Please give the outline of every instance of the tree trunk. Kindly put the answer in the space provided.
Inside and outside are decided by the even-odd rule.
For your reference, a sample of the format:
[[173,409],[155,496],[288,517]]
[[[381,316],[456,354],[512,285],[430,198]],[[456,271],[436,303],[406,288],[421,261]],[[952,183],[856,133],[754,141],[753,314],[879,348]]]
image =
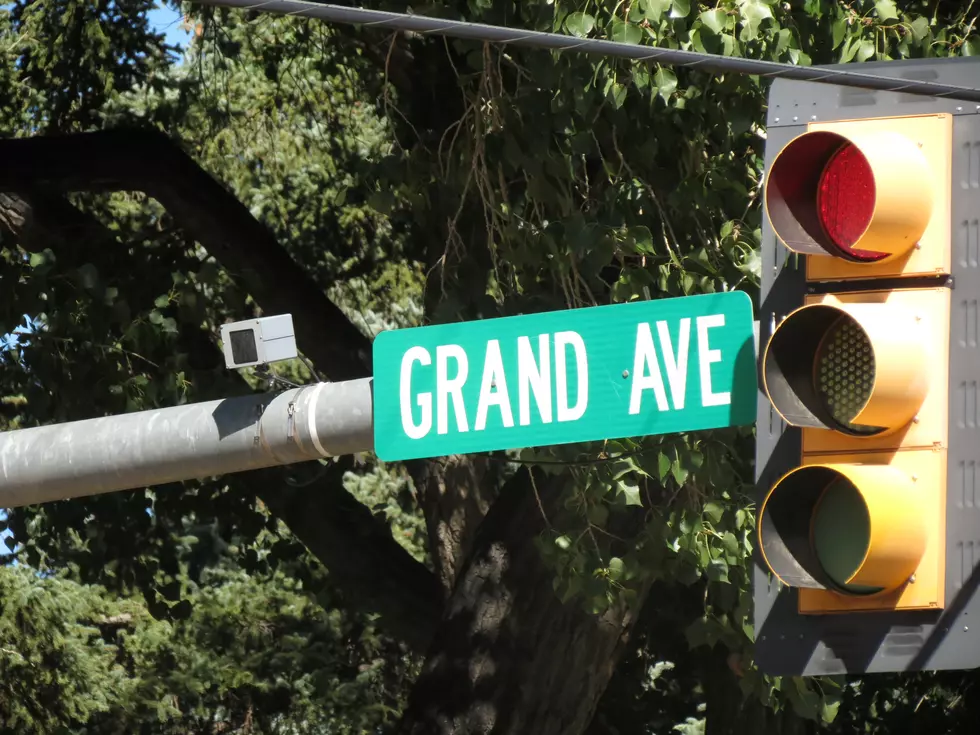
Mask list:
[[544,565],[534,540],[547,526],[541,510],[550,515],[560,499],[563,478],[538,478],[532,485],[529,471],[523,470],[507,484],[477,532],[473,551],[457,582],[398,731],[406,735],[481,733],[552,735],[574,735],[585,731],[624,647],[640,605],[618,605],[601,616],[590,615],[577,606],[575,600],[563,605],[553,591],[554,572]]
[[421,500],[425,517],[429,549],[444,599],[449,597],[455,585],[457,576],[466,560],[473,536],[490,504],[488,488],[493,484],[488,472],[488,462],[485,458],[457,455],[412,463],[411,473]]

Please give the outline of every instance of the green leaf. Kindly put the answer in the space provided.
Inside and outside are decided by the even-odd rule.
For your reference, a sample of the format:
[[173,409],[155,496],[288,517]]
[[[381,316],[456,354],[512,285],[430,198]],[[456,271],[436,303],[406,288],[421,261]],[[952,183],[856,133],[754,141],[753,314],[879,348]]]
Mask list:
[[673,0],[671,6],[670,17],[675,18],[682,18],[686,17],[690,14],[691,6],[690,0]]
[[625,497],[626,505],[642,506],[638,486],[634,484],[623,482],[619,482],[619,490]]
[[666,102],[670,96],[677,88],[677,79],[675,75],[671,70],[664,68],[659,68],[654,77],[654,82],[662,99]]
[[798,714],[809,719],[816,719],[821,703],[821,698],[810,686],[809,682],[801,677],[793,677],[794,688],[789,690],[786,694],[794,693],[798,696],[789,696]]
[[720,504],[713,501],[709,501],[704,506],[704,514],[712,524],[716,524],[720,522],[724,513],[724,509]]
[[725,550],[730,554],[737,557],[739,550],[739,543],[737,537],[732,532],[728,531],[723,534],[722,543]]
[[875,52],[875,43],[870,40],[861,40],[859,48],[856,57],[858,61],[863,62],[873,56]]
[[742,6],[742,12],[744,23],[742,38],[743,40],[750,41],[757,39],[762,22],[767,19],[772,19],[772,12],[770,8],[759,0],[750,0]]
[[671,464],[671,473],[678,485],[683,485],[689,474],[688,470],[681,466],[679,462],[675,462]]
[[664,482],[671,468],[671,460],[665,453],[661,452],[658,458],[659,481]]
[[691,534],[695,527],[699,525],[696,519],[692,518],[691,513],[685,512],[681,517],[677,526],[681,533],[685,535],[685,536]]
[[[690,35],[690,39],[695,51],[702,53],[710,53],[713,52],[706,47],[702,38],[702,28],[698,27],[693,29]],[[715,39],[710,32],[706,35],[710,39]]]
[[612,557],[609,562],[608,566],[610,579],[619,580],[624,576],[624,563],[622,559],[618,557]]
[[746,524],[748,520],[748,515],[745,510],[740,508],[736,511],[735,516],[735,521],[736,529],[742,529]]
[[928,19],[924,16],[919,16],[912,21],[910,25],[911,34],[915,42],[920,42],[928,35],[930,31]]
[[596,525],[602,526],[606,523],[609,513],[607,506],[601,502],[590,507],[588,514],[588,518],[590,522]]
[[561,550],[566,550],[570,547],[571,543],[571,539],[566,535],[562,535],[555,539],[555,543]]
[[632,236],[637,252],[643,254],[655,254],[652,235],[648,227],[642,226],[635,226],[630,228],[630,235]]
[[699,17],[703,25],[717,35],[721,35],[725,31],[728,16],[726,12],[718,7],[714,9],[702,12]]
[[710,645],[711,632],[712,626],[708,618],[703,616],[695,620],[686,628],[685,634],[689,647],[693,649],[703,645]]
[[582,589],[582,582],[579,576],[571,575],[563,586],[559,597],[562,602],[566,603]]
[[660,21],[664,13],[671,4],[671,0],[640,0],[642,1],[638,4],[641,16],[649,20],[656,22]]
[[836,50],[844,40],[847,28],[847,20],[846,16],[840,16],[834,23],[832,29],[832,44],[831,48]]
[[980,37],[972,36],[963,43],[962,50],[962,56],[976,56],[980,55]]
[[581,38],[585,37],[595,28],[595,18],[588,14],[581,12],[573,12],[567,17],[565,23],[567,30],[574,35]]
[[777,35],[777,42],[774,54],[777,57],[783,53],[790,45],[793,39],[792,31],[787,28],[782,28]]
[[729,583],[728,572],[729,568],[727,562],[720,558],[711,560],[707,566],[706,571],[706,575],[710,581]]
[[623,21],[617,18],[613,20],[612,29],[612,40],[625,43],[634,44],[638,44],[643,36],[640,27]]
[[832,723],[835,719],[838,713],[841,703],[840,699],[836,701],[830,702],[825,701],[822,703],[820,717],[826,723]]
[[627,94],[628,87],[625,85],[617,83],[612,83],[606,92],[615,110],[621,108],[625,101]]
[[29,262],[31,268],[36,268],[46,263],[47,260],[44,253],[32,253],[30,257]]
[[893,20],[899,17],[894,0],[876,0],[875,7],[878,17],[882,20]]
[[164,308],[168,306],[170,302],[169,295],[165,294],[159,296],[155,299],[154,304],[157,308]]
[[698,562],[697,558],[689,550],[682,550],[678,555],[677,560],[678,562],[675,568],[674,574],[677,581],[684,585],[690,585],[696,583],[701,576],[700,571],[697,566]]
[[632,77],[634,85],[639,89],[645,89],[650,83],[650,76],[648,68],[644,65],[638,65],[633,68]]

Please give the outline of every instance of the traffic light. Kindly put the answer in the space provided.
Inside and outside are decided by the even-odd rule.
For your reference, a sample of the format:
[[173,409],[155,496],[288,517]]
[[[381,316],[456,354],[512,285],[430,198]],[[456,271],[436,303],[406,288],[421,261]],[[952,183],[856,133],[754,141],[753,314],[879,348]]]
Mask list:
[[[764,188],[763,271],[760,316],[760,395],[757,422],[758,552],[754,578],[756,657],[763,670],[776,674],[816,674],[974,667],[980,664],[980,483],[976,470],[980,457],[980,309],[980,106],[955,101],[776,79],[770,91]],[[980,71],[977,61],[956,59],[862,65],[886,75],[964,85]]]

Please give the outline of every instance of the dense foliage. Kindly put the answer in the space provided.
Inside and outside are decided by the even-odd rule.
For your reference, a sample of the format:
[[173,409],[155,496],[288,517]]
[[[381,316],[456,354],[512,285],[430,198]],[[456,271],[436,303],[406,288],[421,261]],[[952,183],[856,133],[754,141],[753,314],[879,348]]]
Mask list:
[[40,578],[28,567],[0,567],[0,591],[3,601],[0,617],[0,669],[5,673],[0,688],[0,732],[84,732],[107,733],[140,732],[176,733],[263,732],[359,733],[373,728],[396,712],[410,669],[391,665],[391,652],[370,624],[331,610],[331,599],[312,600],[293,577],[278,572],[251,574],[229,567],[210,570],[200,582],[184,589],[192,611],[185,621],[156,620],[139,598],[108,596],[103,588],[79,584],[66,577]]
[[[736,289],[757,295],[765,82],[759,79],[350,28],[263,14],[187,5],[194,38],[181,62],[147,24],[148,0],[18,0],[0,11],[0,133],[4,138],[135,126],[163,130],[236,195],[368,339],[384,328]],[[231,477],[13,510],[8,517],[20,566],[0,570],[0,728],[110,732],[363,732],[397,721],[420,662],[393,635],[376,628],[299,532],[269,510],[264,493],[308,493],[331,467],[313,464],[251,478]],[[535,543],[560,599],[596,615],[617,613],[621,604],[640,614],[591,727],[596,732],[796,732],[823,726],[845,733],[904,732],[912,712],[928,720],[928,732],[952,732],[975,716],[972,675],[869,678],[865,681],[772,679],[753,668],[749,582],[754,522],[750,429],[732,429],[494,455],[479,482],[490,499],[523,466],[561,483],[561,499]],[[214,343],[218,324],[262,311],[262,303],[157,202],[140,193],[72,193],[68,210],[29,191],[41,228],[18,221],[16,203],[0,194],[0,335],[31,318],[38,328],[0,353],[0,428],[7,429],[208,399],[254,389],[260,381],[227,374]],[[980,53],[973,3],[726,0],[712,4],[678,0],[467,1],[414,5],[413,11],[512,26],[804,64]],[[402,549],[442,578],[455,578],[416,467],[386,466],[366,455],[342,474],[347,491],[386,520]],[[284,371],[292,379],[309,380],[309,370],[299,362]],[[483,516],[459,500],[456,516]],[[363,3],[404,12],[405,2]]]

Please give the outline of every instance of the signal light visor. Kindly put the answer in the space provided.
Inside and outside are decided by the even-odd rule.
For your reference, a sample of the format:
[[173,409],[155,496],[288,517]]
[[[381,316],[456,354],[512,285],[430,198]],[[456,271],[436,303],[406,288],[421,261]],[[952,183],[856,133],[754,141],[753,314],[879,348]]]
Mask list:
[[898,430],[910,422],[923,403],[928,390],[927,359],[921,324],[914,314],[895,306],[878,303],[846,303],[836,302],[807,305],[794,311],[777,327],[766,348],[763,358],[764,388],[775,410],[792,426],[829,429],[851,436],[883,436]]
[[814,464],[797,468],[788,473],[773,486],[763,503],[759,519],[759,543],[767,565],[782,582],[790,586],[833,590],[846,595],[866,595],[895,589],[904,584],[915,571],[926,549],[925,509],[912,479],[901,470],[887,465]]
[[788,248],[798,253],[828,255],[859,263],[873,263],[894,258],[907,252],[918,242],[929,223],[933,210],[932,174],[927,160],[916,142],[894,131],[846,135],[823,130],[805,133],[791,141],[776,157],[769,172],[765,187],[766,208],[775,233]]

